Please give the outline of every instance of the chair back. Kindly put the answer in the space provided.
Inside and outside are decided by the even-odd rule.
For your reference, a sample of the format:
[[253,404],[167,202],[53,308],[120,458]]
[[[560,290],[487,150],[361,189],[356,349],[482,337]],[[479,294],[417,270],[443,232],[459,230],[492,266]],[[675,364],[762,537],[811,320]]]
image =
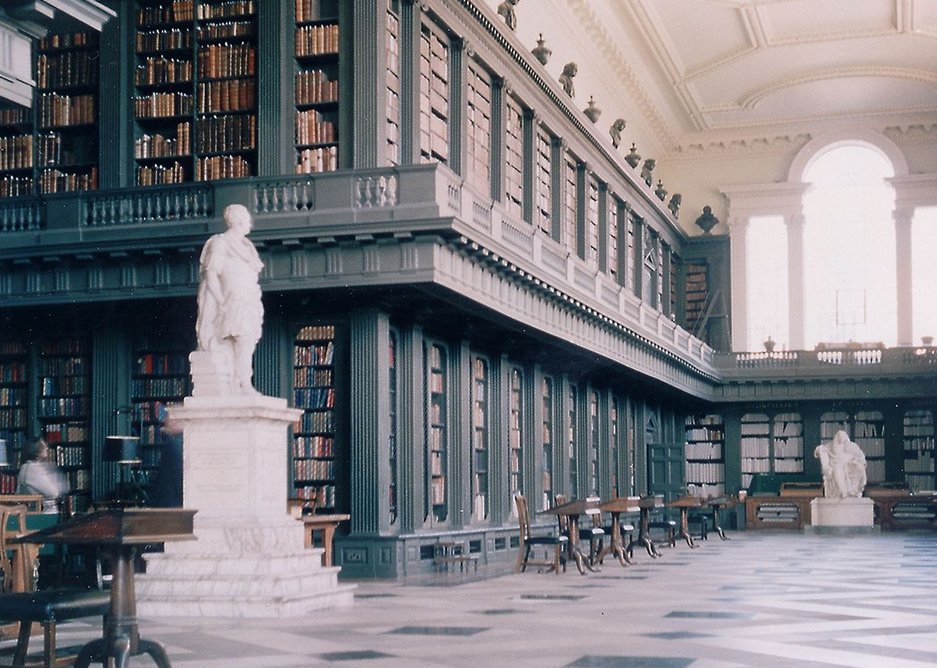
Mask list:
[[515,494],[515,501],[518,518],[521,544],[527,541],[530,535],[530,517],[528,503],[526,497],[520,494]]
[[36,567],[39,546],[33,544],[11,543],[10,539],[26,533],[26,520],[27,506],[19,505],[0,505],[0,567],[3,571],[2,588],[3,593],[35,591],[36,581],[35,567]]
[[[568,526],[569,518],[565,515],[557,515],[560,535],[566,535],[568,532]],[[568,502],[565,495],[559,494],[555,496],[555,507],[563,505]]]

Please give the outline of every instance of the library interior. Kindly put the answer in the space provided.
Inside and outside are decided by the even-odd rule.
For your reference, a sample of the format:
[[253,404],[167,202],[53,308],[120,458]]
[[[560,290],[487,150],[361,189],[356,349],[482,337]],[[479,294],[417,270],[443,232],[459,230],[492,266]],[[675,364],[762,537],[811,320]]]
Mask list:
[[[0,12],[0,664],[68,658],[133,665],[141,653],[166,666],[412,665],[465,665],[514,659],[520,665],[935,665],[933,548],[937,546],[937,272],[937,82],[932,71],[937,5],[923,0],[252,0],[5,0]],[[252,360],[253,391],[226,392],[205,365],[231,370],[200,338],[209,240],[225,232],[233,206],[242,211],[264,315]],[[835,501],[867,514],[858,523],[833,521],[824,504]],[[61,489],[46,494],[28,482],[40,467]],[[241,311],[229,335],[245,336]]]

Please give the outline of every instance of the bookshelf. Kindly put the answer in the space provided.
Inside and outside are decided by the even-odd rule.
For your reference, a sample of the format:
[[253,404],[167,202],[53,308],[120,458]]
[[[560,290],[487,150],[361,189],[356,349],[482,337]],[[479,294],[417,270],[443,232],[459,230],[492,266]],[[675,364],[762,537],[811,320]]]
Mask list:
[[167,436],[160,431],[164,410],[168,405],[181,402],[191,393],[188,354],[195,347],[183,341],[174,342],[171,338],[164,337],[157,341],[141,340],[135,342],[131,382],[132,428],[140,438],[143,480],[150,480],[159,467]]
[[429,422],[428,429],[429,442],[428,453],[428,468],[429,494],[432,520],[443,521],[447,518],[447,468],[448,430],[448,370],[446,350],[441,344],[431,344],[428,349]]
[[37,75],[35,162],[39,192],[43,194],[96,189],[98,184],[98,132],[97,115],[99,69],[98,36],[94,31],[50,35],[39,40],[36,69]]
[[[522,429],[523,422],[522,417],[523,404],[522,399],[523,383],[524,377],[522,371],[516,367],[511,369],[509,377],[509,395],[508,399],[509,421],[508,425],[510,488],[512,499],[515,492],[522,492],[525,488],[523,472]],[[516,511],[516,506],[511,505],[512,512]]]
[[725,428],[724,419],[721,415],[710,414],[689,416],[685,421],[686,457],[686,479],[688,495],[704,498],[719,496],[725,494]]
[[136,129],[134,152],[137,185],[154,185],[245,177],[256,173],[257,130],[256,125],[256,1],[246,0],[138,0],[133,106]]
[[576,385],[570,385],[568,399],[569,399],[568,412],[567,453],[569,468],[570,498],[579,498],[577,445],[579,428],[578,427],[578,413],[577,409],[578,389]]
[[294,55],[296,66],[294,78],[295,130],[295,173],[310,173],[332,171],[338,169],[339,45],[338,0],[294,0],[295,20]]
[[488,361],[481,357],[475,357],[473,361],[472,388],[472,452],[471,467],[473,514],[473,520],[481,522],[487,515],[489,434],[489,368]]
[[553,378],[544,376],[542,383],[542,404],[543,408],[542,439],[542,488],[543,494],[541,510],[545,510],[549,508],[554,497],[553,482],[554,450],[554,399]]
[[598,393],[590,390],[588,398],[589,459],[588,466],[589,464],[588,475],[589,486],[588,493],[593,496],[598,494],[599,476],[599,443],[600,437],[598,404],[599,402]]
[[774,473],[804,473],[804,455],[803,420],[800,413],[789,412],[775,414],[772,419],[772,454]]
[[388,414],[388,450],[389,484],[388,495],[389,525],[395,525],[398,515],[398,478],[397,474],[398,466],[398,400],[397,349],[398,333],[392,329],[389,333],[388,348],[388,367],[389,373],[388,384],[389,401]]
[[37,416],[41,434],[49,444],[55,461],[63,470],[69,482],[70,494],[66,501],[66,512],[86,511],[90,504],[91,480],[90,408],[91,402],[90,356],[87,342],[81,338],[63,338],[41,344],[38,361],[38,409]]
[[28,377],[29,359],[28,350],[22,341],[10,340],[0,342],[0,439],[6,440],[8,461],[11,468],[5,471],[0,471],[0,494],[15,494],[17,482],[16,470],[23,459],[22,452],[26,441],[28,403]]
[[767,415],[759,413],[747,413],[741,417],[741,436],[740,440],[741,456],[742,488],[749,488],[754,473],[771,473],[770,435],[771,431],[771,422]]
[[902,436],[904,459],[904,479],[913,493],[935,490],[935,430],[934,413],[926,408],[905,411],[902,418]]
[[708,266],[705,262],[695,261],[687,261],[685,267],[685,319],[686,329],[691,332],[699,332],[709,290]]
[[29,195],[33,193],[34,146],[32,110],[22,107],[12,105],[0,109],[0,197],[13,197]]
[[293,394],[295,407],[304,410],[293,429],[292,452],[292,476],[293,494],[319,512],[334,512],[336,507],[335,444],[337,421],[335,415],[336,389],[335,385],[336,363],[335,349],[336,331],[334,324],[304,326],[297,335],[294,344]]

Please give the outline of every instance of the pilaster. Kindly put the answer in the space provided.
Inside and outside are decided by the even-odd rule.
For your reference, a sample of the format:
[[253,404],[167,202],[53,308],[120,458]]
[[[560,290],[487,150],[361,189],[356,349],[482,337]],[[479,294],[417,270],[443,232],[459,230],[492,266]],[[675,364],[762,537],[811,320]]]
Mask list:
[[[257,114],[260,119],[286,119],[287,122],[257,123],[257,174],[263,176],[285,174],[295,171],[293,163],[293,136],[292,109],[294,90],[292,75],[294,52],[293,36],[295,31],[293,3],[258,3],[257,74]],[[290,72],[289,76],[283,77],[283,70]]]
[[385,75],[387,70],[386,37],[386,1],[370,0],[352,0],[352,47],[354,67],[352,81],[354,107],[353,164],[348,166],[358,169],[378,167],[382,164],[383,152],[386,145],[386,124],[384,116],[387,108]]
[[803,350],[805,343],[804,258],[804,231],[805,219],[800,206],[797,211],[789,213],[784,217],[787,230],[788,277],[788,321],[789,325],[788,340],[788,348],[792,350]]
[[914,213],[914,207],[896,206],[893,216],[895,229],[896,265],[897,344],[899,346],[908,346],[913,345],[913,290],[912,267],[912,224]]
[[644,264],[643,260],[645,252],[644,246],[645,236],[645,224],[643,219],[639,216],[632,214],[633,238],[633,252],[631,258],[631,266],[633,278],[633,285],[634,295],[640,299],[643,295],[644,291],[643,268]]
[[400,327],[398,368],[399,372],[398,467],[398,504],[400,515],[400,533],[410,533],[422,524],[425,501],[425,487],[423,457],[425,424],[426,420],[424,403],[425,377],[423,370],[423,334],[421,326]]
[[750,349],[747,330],[748,317],[747,298],[747,238],[749,226],[748,217],[731,217],[728,222],[730,234],[730,253],[731,275],[732,345],[734,351],[745,351]]

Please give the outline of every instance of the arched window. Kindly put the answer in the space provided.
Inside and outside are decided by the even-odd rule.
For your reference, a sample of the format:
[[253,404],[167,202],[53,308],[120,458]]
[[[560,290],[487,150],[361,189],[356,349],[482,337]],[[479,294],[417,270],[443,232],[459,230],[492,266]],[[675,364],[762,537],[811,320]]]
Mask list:
[[895,228],[893,220],[894,190],[884,179],[895,175],[894,167],[882,151],[870,144],[859,142],[842,142],[831,145],[813,158],[804,171],[803,180],[813,185],[804,198],[804,313],[805,345],[809,348],[819,342],[844,343],[850,341],[896,343],[897,331]]

